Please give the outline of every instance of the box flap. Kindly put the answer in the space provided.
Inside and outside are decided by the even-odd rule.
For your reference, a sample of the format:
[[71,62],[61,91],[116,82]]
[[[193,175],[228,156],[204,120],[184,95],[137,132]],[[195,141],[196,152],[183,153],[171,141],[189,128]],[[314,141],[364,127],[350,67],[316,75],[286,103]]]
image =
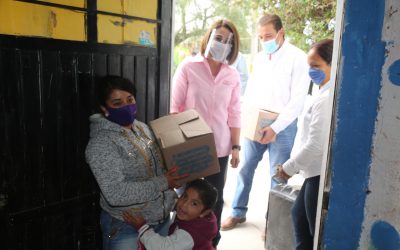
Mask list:
[[264,109],[260,109],[259,111],[264,114],[266,114],[270,117],[276,119],[278,117],[279,113]]
[[193,120],[189,122],[184,123],[179,126],[183,133],[187,138],[190,138],[198,136],[212,133],[212,131],[208,126],[203,120],[199,118],[200,119]]
[[187,139],[199,136],[208,134],[212,134],[212,130],[211,130],[206,123],[195,110],[191,109],[180,113],[166,116],[157,119],[150,122],[150,126],[159,142],[161,147],[165,148],[185,142]]
[[177,114],[172,115],[176,123],[177,124],[179,125],[185,123],[199,118],[199,115],[195,110],[191,109]]
[[178,128],[178,127],[174,120],[172,119],[168,116],[164,116],[152,121],[150,121],[150,126],[154,133],[156,137],[156,138],[160,138],[160,134],[174,130],[177,130]]
[[160,147],[165,148],[172,146],[177,145],[186,141],[182,132],[183,131],[177,130],[170,130],[172,131],[167,131],[163,133],[159,134]]

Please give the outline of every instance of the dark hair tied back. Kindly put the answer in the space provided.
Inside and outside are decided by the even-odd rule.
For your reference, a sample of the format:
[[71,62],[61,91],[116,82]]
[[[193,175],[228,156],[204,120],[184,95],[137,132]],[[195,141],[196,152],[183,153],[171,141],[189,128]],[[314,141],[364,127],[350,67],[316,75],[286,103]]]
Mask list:
[[107,75],[98,79],[96,83],[97,95],[97,97],[99,105],[106,107],[106,102],[109,97],[114,90],[122,90],[131,93],[136,99],[136,90],[134,84],[129,80],[125,78],[118,76],[111,75]]
[[331,65],[332,60],[333,48],[333,40],[331,39],[325,39],[315,43],[311,46],[311,49],[315,49],[316,53],[329,65]]

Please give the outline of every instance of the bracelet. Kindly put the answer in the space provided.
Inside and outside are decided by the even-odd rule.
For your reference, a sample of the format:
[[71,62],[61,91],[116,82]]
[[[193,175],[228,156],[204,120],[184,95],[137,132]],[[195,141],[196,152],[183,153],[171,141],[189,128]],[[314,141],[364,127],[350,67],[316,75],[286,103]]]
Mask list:
[[232,150],[235,150],[236,149],[240,151],[241,150],[241,146],[236,144],[234,145],[232,145]]

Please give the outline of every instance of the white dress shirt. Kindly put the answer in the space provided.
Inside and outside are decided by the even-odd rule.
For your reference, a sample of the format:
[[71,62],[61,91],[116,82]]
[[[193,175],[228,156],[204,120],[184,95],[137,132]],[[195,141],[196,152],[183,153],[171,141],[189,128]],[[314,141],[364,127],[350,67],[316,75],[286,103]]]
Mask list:
[[329,114],[330,116],[329,107],[329,95],[330,81],[323,86],[308,104],[309,106],[305,107],[304,112],[304,118],[302,122],[302,128],[300,128],[301,134],[299,134],[299,140],[300,146],[296,152],[292,152],[291,158],[283,164],[283,169],[287,174],[291,176],[300,171],[304,178],[309,178],[315,176],[320,175],[321,171],[322,163],[324,137],[330,128],[329,123]]
[[279,50],[269,56],[264,52],[259,52],[256,56],[253,62],[253,68],[246,90],[244,97],[244,103],[245,107],[250,108],[266,109],[280,114],[276,121],[270,126],[277,134],[283,130],[295,120],[302,111],[304,102],[308,89],[310,81],[308,74],[309,67],[307,63],[307,57],[305,53],[285,40]]

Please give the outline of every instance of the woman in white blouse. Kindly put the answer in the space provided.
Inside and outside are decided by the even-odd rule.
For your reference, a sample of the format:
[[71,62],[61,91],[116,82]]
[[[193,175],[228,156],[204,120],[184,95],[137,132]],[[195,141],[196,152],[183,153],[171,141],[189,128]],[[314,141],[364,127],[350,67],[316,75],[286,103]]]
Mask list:
[[315,228],[316,212],[318,198],[319,182],[322,164],[323,150],[323,138],[329,129],[329,99],[330,77],[333,43],[332,39],[327,39],[313,44],[308,54],[309,74],[313,82],[319,86],[319,91],[310,103],[305,109],[302,134],[300,138],[302,146],[300,150],[291,156],[291,158],[277,168],[277,176],[281,178],[288,179],[297,172],[301,172],[305,180],[293,206],[292,213],[296,243],[296,249],[313,249],[313,241]]

